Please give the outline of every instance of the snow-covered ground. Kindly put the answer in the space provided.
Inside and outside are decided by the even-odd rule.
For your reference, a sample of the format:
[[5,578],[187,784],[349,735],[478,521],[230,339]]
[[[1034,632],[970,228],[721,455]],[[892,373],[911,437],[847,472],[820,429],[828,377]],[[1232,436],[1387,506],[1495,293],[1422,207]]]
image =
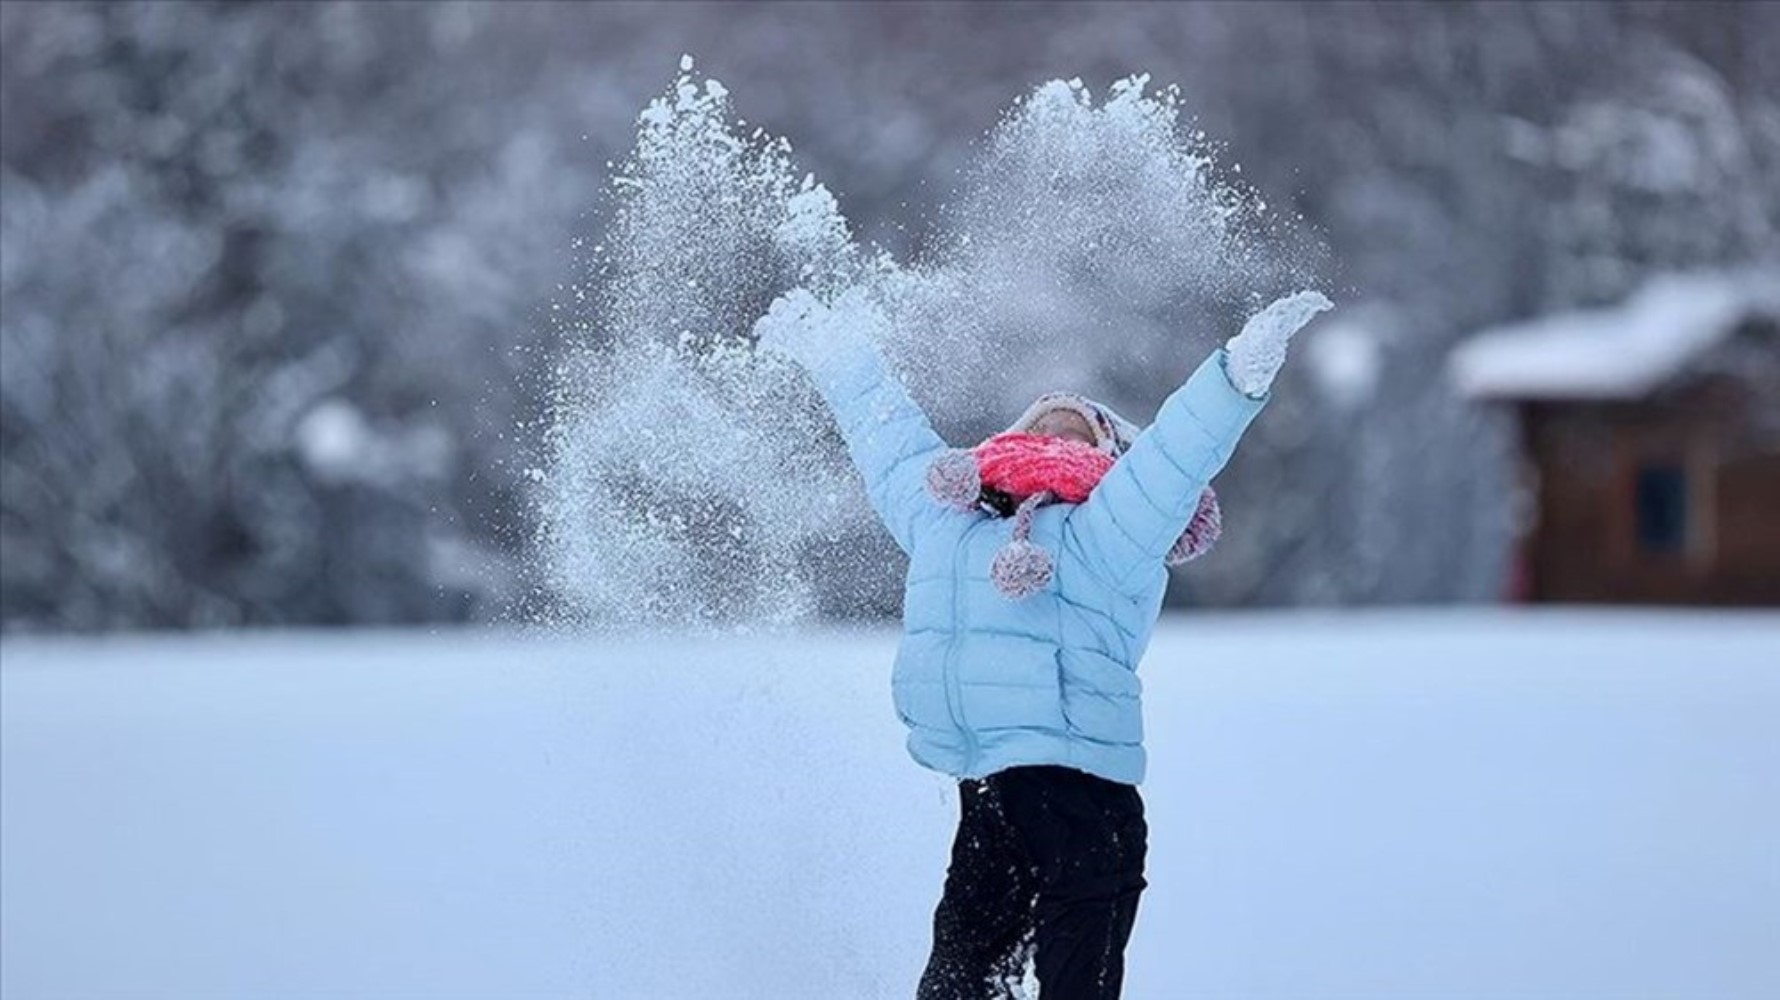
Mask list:
[[[744,639],[574,639],[452,632],[6,641],[0,648],[0,986],[7,1000],[71,997],[333,997],[868,998],[912,995],[955,810],[949,784],[908,762],[889,703],[890,632],[829,633]],[[1151,880],[1132,947],[1128,996],[1148,998],[1554,998],[1715,1000],[1780,997],[1780,615],[1478,613],[1203,617],[1165,623],[1145,664],[1151,749]]]

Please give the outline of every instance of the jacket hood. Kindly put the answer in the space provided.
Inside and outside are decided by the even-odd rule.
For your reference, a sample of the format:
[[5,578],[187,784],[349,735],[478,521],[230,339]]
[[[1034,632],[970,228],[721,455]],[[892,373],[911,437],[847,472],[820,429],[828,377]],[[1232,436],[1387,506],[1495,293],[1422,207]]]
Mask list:
[[1060,391],[1045,394],[1035,399],[1007,430],[1011,432],[1027,433],[1047,413],[1058,410],[1073,412],[1085,420],[1095,435],[1097,448],[1104,453],[1116,458],[1130,448],[1140,431],[1138,427],[1104,404],[1077,393]]

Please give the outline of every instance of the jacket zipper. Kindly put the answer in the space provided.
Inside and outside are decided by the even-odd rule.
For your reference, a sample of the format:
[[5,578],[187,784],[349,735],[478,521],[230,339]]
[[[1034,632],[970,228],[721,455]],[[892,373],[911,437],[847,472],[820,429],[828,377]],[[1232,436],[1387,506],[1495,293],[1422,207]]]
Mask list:
[[985,522],[979,521],[966,529],[954,551],[952,603],[952,624],[942,671],[952,719],[964,740],[966,751],[966,772],[974,770],[980,750],[974,732],[969,726],[963,711],[962,687],[956,665],[957,646],[964,624],[960,595],[964,588],[963,563],[970,535]]

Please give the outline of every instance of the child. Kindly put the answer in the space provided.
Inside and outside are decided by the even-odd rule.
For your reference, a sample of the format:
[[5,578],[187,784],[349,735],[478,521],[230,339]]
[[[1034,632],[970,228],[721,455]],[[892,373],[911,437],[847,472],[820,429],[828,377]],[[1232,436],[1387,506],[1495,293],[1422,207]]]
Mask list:
[[993,996],[1019,982],[1029,955],[1044,1000],[1118,997],[1122,986],[1123,956],[1142,889],[1147,830],[1137,786],[1145,772],[1137,667],[1159,613],[1169,565],[1194,557],[1215,539],[1219,515],[1209,485],[1264,402],[1291,336],[1331,303],[1319,293],[1299,292],[1258,313],[1163,403],[1152,427],[1140,432],[1103,405],[1065,392],[1042,397],[1008,430],[968,452],[950,451],[886,367],[871,336],[885,321],[862,292],[848,291],[830,308],[802,289],[779,298],[756,326],[760,350],[790,358],[805,368],[833,412],[877,514],[909,557],[903,633],[892,676],[894,700],[916,762],[960,779],[960,818],[919,998],[945,1000]]

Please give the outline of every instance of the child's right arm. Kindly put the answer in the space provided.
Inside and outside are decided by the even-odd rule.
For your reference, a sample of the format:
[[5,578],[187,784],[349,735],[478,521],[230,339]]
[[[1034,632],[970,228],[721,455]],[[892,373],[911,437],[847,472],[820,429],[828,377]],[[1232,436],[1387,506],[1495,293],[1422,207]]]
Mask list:
[[833,413],[853,462],[864,479],[871,504],[902,550],[910,553],[919,521],[944,509],[926,493],[925,472],[932,460],[947,447],[933,430],[927,418],[890,371],[873,341],[871,328],[887,321],[861,293],[844,293],[832,309],[801,288],[778,298],[755,326],[759,350],[791,359],[806,371]]

